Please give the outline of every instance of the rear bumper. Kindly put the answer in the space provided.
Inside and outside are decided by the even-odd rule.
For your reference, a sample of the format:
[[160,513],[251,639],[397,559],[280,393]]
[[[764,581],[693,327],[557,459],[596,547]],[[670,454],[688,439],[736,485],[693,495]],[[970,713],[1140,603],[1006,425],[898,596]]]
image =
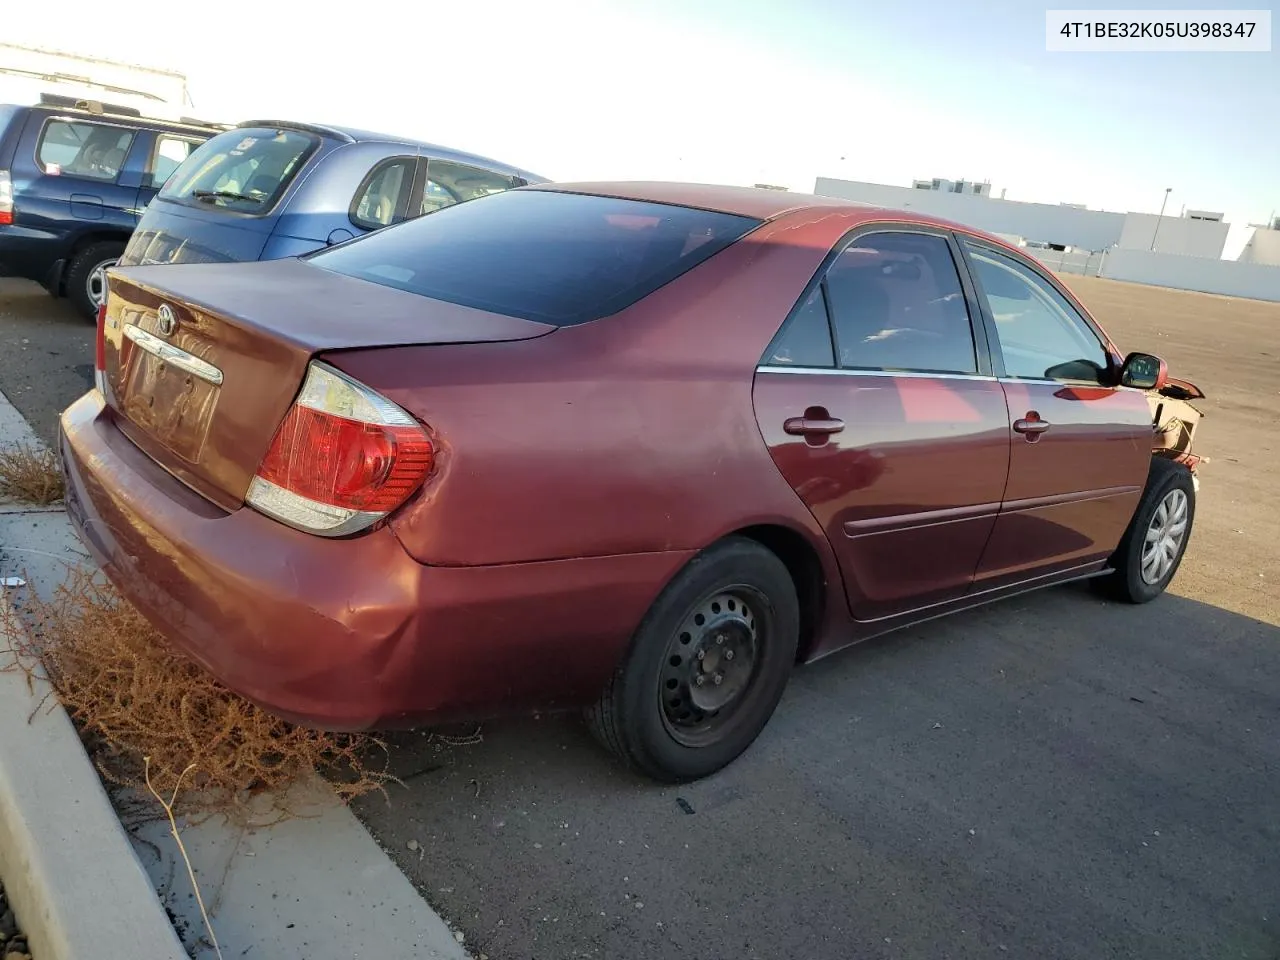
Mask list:
[[0,226],[0,276],[20,277],[47,285],[48,279],[55,265],[67,257],[71,245],[68,236],[14,224]]
[[67,484],[67,508],[75,529],[119,590],[174,644],[236,691],[286,719],[325,729],[352,730],[398,726],[589,702],[603,686],[652,600],[690,554],[669,552],[480,567],[426,567],[409,557],[388,526],[344,541],[302,534],[246,508],[226,514],[176,481],[123,437],[98,392],[92,390],[62,414],[60,444]]

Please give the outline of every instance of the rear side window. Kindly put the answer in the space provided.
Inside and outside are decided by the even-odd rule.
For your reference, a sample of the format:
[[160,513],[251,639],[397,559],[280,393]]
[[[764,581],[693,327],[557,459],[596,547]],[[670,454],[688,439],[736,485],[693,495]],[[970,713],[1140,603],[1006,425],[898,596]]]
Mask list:
[[655,203],[539,190],[514,190],[455,205],[306,257],[317,267],[434,298],[488,311],[561,326],[587,322],[622,310],[733,243],[761,222],[751,218]]
[[135,135],[133,130],[88,122],[76,122],[52,119],[45,124],[37,148],[37,161],[46,175],[65,175],[103,181],[113,181],[117,179]]
[[351,221],[365,230],[375,230],[403,218],[405,205],[410,190],[417,161],[416,157],[402,157],[385,161],[375,166],[356,193],[350,213]]
[[834,353],[829,324],[824,285],[818,284],[793,313],[771,345],[763,360],[764,365],[827,368],[834,367]]
[[428,161],[427,179],[423,192],[421,213],[426,214],[456,203],[507,190],[519,185],[516,178],[478,167],[442,160],[432,159]]
[[834,260],[825,277],[841,367],[871,370],[974,374],[977,368],[972,325],[956,265],[947,240],[935,235],[888,232],[864,236],[853,242]]
[[192,152],[168,180],[158,196],[163,198],[242,213],[258,214],[267,212],[280,197],[319,143],[318,137],[298,131],[261,128],[239,128],[214,137]]

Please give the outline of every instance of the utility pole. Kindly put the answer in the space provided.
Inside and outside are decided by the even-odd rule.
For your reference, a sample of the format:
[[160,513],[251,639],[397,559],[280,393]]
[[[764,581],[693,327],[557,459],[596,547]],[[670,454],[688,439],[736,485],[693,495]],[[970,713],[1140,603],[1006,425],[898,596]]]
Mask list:
[[1156,240],[1167,202],[1167,200],[1172,188],[1166,188],[1164,197],[1156,225],[1153,231],[1153,235],[1151,243],[1150,250],[1154,251]]

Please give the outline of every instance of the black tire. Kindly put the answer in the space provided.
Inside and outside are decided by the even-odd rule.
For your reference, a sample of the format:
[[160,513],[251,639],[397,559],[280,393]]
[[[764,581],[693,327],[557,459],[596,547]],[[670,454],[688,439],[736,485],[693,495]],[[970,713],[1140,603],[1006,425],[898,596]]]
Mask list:
[[[1115,572],[1095,581],[1097,588],[1107,596],[1128,603],[1139,604],[1149,602],[1162,594],[1177,572],[1192,535],[1196,504],[1196,494],[1191,471],[1185,466],[1169,459],[1154,457],[1151,463],[1147,483],[1137,509],[1117,549],[1109,561]],[[1143,554],[1147,535],[1157,511],[1175,491],[1180,491],[1185,497],[1185,527],[1171,564],[1153,581],[1143,576]]]
[[65,285],[66,295],[78,313],[87,320],[96,321],[98,305],[90,290],[91,280],[98,269],[106,265],[114,265],[124,251],[125,243],[117,241],[98,241],[89,244],[77,252],[72,259],[65,274]]
[[[689,563],[660,594],[639,626],[628,652],[596,704],[585,713],[595,738],[633,769],[662,782],[683,782],[707,776],[732,762],[751,745],[772,715],[780,699],[796,657],[799,633],[799,606],[794,582],[779,557],[755,541],[734,536],[714,545]],[[699,705],[726,695],[733,699],[710,713]]]

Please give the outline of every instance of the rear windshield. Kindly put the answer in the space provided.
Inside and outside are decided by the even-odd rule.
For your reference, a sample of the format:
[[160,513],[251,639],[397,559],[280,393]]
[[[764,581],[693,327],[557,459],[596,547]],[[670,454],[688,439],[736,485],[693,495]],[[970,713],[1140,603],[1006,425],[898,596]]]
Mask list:
[[464,202],[306,257],[317,267],[429,297],[493,312],[561,326],[583,323],[620,311],[731,244],[761,222],[756,219],[671,205],[521,188]]
[[276,202],[318,144],[318,138],[304,132],[254,127],[231,130],[210,139],[190,154],[169,179],[159,195],[163,198],[242,213],[254,214],[267,212]]

